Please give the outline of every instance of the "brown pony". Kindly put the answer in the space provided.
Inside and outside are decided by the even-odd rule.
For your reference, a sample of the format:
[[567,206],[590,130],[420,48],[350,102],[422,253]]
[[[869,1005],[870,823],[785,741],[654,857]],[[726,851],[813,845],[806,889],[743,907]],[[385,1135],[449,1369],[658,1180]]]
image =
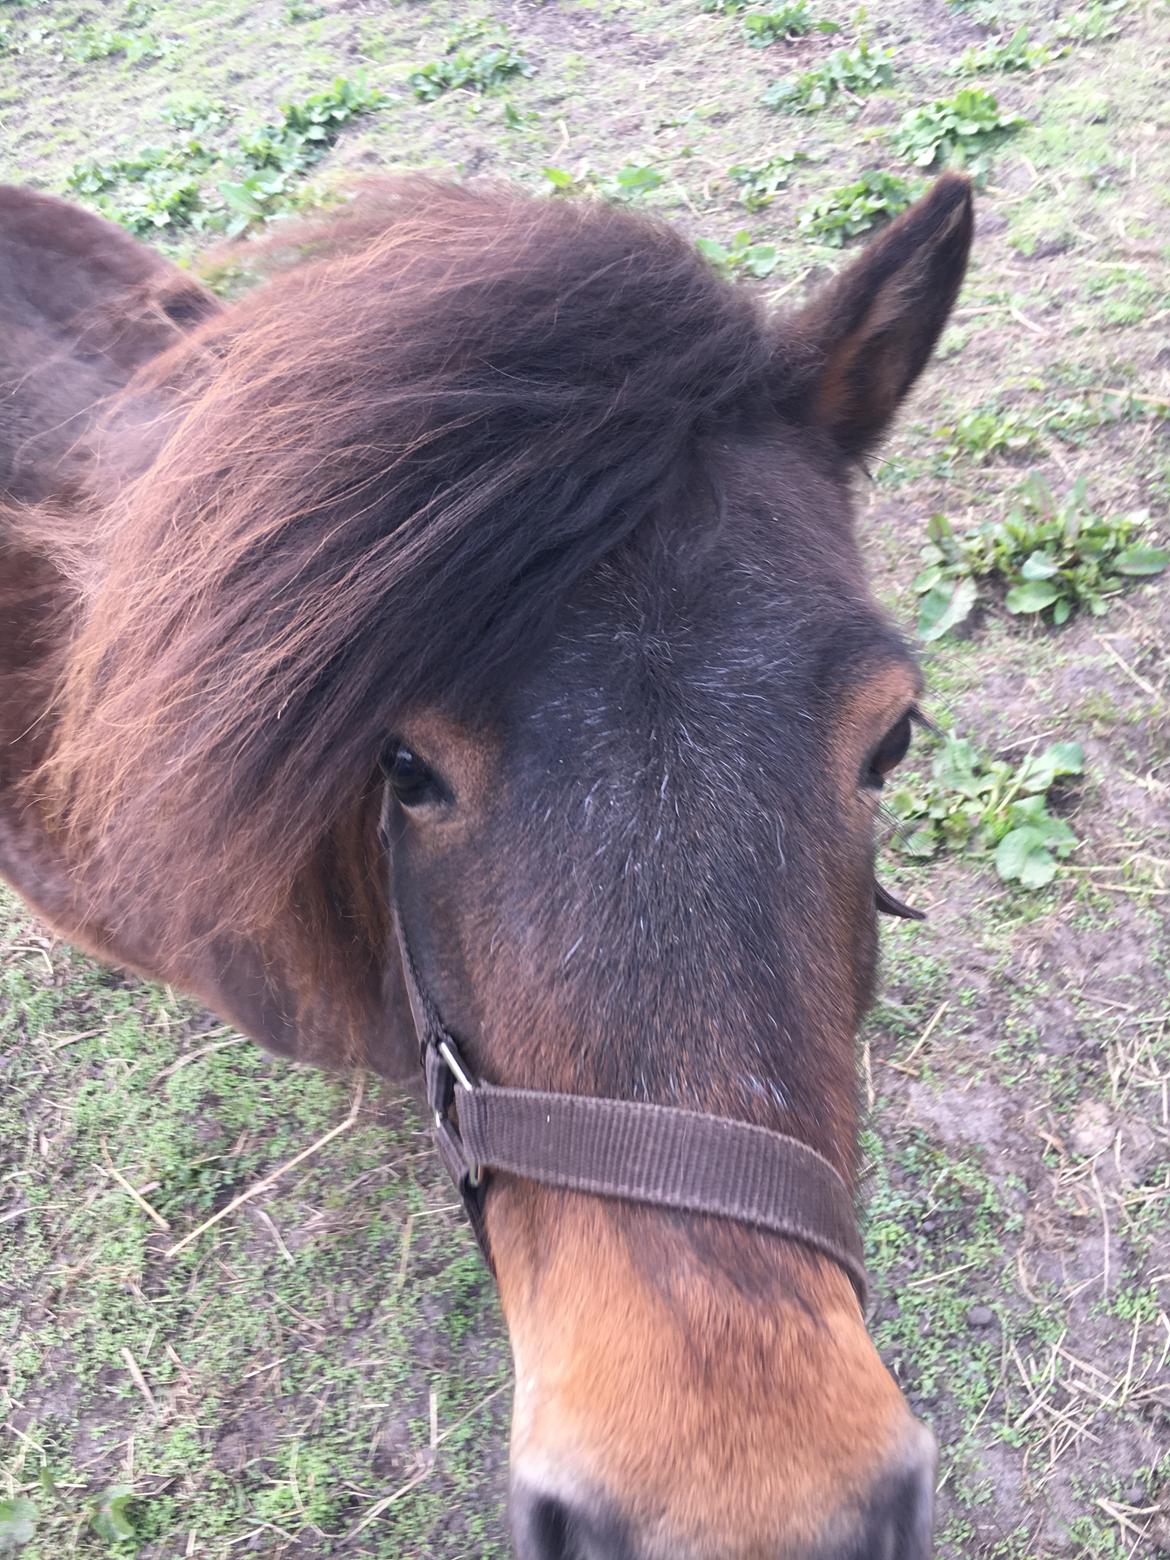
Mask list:
[[[853,1037],[871,994],[876,955],[873,819],[882,779],[904,753],[919,681],[910,654],[871,600],[851,524],[850,480],[926,362],[960,286],[972,229],[968,186],[948,177],[797,313],[773,320],[668,228],[606,206],[415,182],[373,186],[343,212],[256,252],[270,279],[228,306],[115,228],[44,195],[0,191],[0,870],[61,934],[105,958],[184,987],[277,1052],[404,1077],[418,1064],[392,916],[407,923],[420,977],[483,1079],[684,1107],[784,1131],[854,1177],[858,1126]],[[485,1213],[516,1364],[512,1507],[518,1553],[535,1558],[908,1560],[929,1554],[934,1447],[876,1356],[846,1272],[808,1246],[740,1225],[495,1177]]]

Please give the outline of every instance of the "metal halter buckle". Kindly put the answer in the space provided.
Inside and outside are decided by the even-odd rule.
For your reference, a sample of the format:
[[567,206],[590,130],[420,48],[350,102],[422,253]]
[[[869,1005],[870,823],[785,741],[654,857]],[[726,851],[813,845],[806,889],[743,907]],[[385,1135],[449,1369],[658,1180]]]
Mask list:
[[[866,1303],[864,1260],[850,1185],[817,1150],[797,1139],[751,1123],[658,1104],[479,1084],[418,975],[399,917],[397,929],[410,1003],[416,1024],[437,1150],[457,1189],[481,1252],[495,1273],[485,1215],[485,1192],[489,1169],[546,1185],[695,1214],[709,1214],[802,1242],[832,1260],[848,1275],[863,1311]],[[908,909],[878,888],[878,908]],[[468,1137],[483,1160],[474,1159]]]
[[465,1068],[461,1058],[453,1042],[447,1038],[439,1042],[438,1049],[458,1085],[469,1092],[476,1086]]
[[453,1113],[456,1097],[456,1087],[470,1093],[477,1087],[453,1040],[445,1034],[428,1037],[426,1074],[428,1104],[432,1112],[434,1127],[439,1149],[452,1175],[469,1188],[478,1188],[483,1178],[483,1167],[469,1159]]

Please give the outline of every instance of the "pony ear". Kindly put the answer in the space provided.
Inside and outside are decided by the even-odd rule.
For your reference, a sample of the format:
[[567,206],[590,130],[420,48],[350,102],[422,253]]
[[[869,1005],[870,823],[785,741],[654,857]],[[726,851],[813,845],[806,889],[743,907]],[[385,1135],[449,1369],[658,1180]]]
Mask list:
[[966,179],[949,174],[941,179],[794,317],[786,321],[782,410],[797,421],[821,426],[849,459],[859,459],[877,442],[927,361],[950,312],[964,276],[973,228],[972,188]]

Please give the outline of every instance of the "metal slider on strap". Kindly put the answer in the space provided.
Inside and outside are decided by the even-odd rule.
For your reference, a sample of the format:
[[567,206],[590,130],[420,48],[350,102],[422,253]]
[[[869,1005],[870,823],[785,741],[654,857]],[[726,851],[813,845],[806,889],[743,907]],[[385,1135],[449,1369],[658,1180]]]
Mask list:
[[419,1033],[427,1099],[439,1154],[459,1193],[482,1253],[494,1272],[485,1214],[485,1185],[489,1172],[501,1172],[549,1186],[684,1212],[713,1216],[796,1240],[833,1260],[849,1276],[863,1310],[867,1301],[864,1259],[850,1188],[833,1165],[807,1143],[754,1124],[660,1104],[554,1093],[481,1083],[467,1065],[420,979],[399,916],[397,928],[411,1003]]
[[477,1189],[482,1183],[484,1167],[473,1160],[467,1151],[452,1108],[457,1111],[456,1087],[470,1094],[477,1087],[452,1038],[444,1033],[427,1037],[426,1049],[427,1097],[440,1150],[450,1172],[466,1188]]

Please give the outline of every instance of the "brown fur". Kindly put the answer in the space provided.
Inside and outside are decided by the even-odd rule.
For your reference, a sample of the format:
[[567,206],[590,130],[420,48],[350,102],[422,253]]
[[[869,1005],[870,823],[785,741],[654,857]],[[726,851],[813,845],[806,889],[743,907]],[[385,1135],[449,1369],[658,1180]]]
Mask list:
[[[830,1514],[844,1530],[882,1476],[906,1426],[905,1406],[860,1326],[849,1281],[832,1265],[808,1258],[801,1284],[816,1310],[791,1298],[754,1306],[718,1285],[699,1261],[672,1270],[670,1287],[649,1286],[631,1257],[632,1238],[658,1245],[652,1215],[636,1214],[621,1234],[592,1199],[564,1197],[555,1202],[556,1241],[531,1293],[518,1297],[505,1277],[502,1298],[510,1319],[517,1374],[511,1453],[528,1475],[571,1500],[598,1488],[624,1491],[627,1512],[647,1535],[648,1555],[762,1559],[808,1551],[823,1541]],[[504,1273],[532,1273],[535,1264],[509,1251]],[[581,1252],[588,1252],[592,1283],[580,1283]],[[555,1209],[545,1207],[538,1222],[546,1231]]]
[[[792,1132],[852,1175],[858,1124],[852,1042],[874,975],[872,796],[858,789],[867,755],[917,687],[909,656],[870,602],[850,520],[848,478],[923,365],[958,288],[970,232],[969,194],[946,179],[797,316],[772,322],[668,229],[609,208],[413,182],[376,185],[349,211],[268,244],[269,282],[226,308],[114,229],[47,199],[8,191],[9,251],[0,250],[0,305],[32,365],[8,367],[17,415],[0,432],[9,501],[0,526],[0,870],[62,932],[102,956],[182,985],[273,1047],[304,1058],[400,1070],[411,1049],[400,965],[392,953],[390,892],[433,996],[486,1079],[691,1105]],[[843,1273],[795,1246],[731,1226],[548,1193],[501,1177],[486,1208],[519,1369],[516,1468],[564,1502],[607,1502],[642,1556],[864,1555],[882,1482],[927,1465],[922,1441],[867,1338]],[[392,810],[387,852],[376,841],[379,754],[404,740],[442,779],[427,807]],[[48,293],[27,277],[42,253]]]
[[[97,879],[89,854],[70,843],[49,816],[39,769],[60,731],[59,687],[73,653],[78,616],[104,565],[104,537],[125,476],[145,470],[164,432],[170,399],[147,373],[125,390],[142,365],[169,363],[168,350],[199,353],[188,332],[219,307],[197,283],[101,218],[32,191],[0,188],[0,317],[11,329],[0,337],[0,379],[4,410],[0,426],[0,870],[51,925],[94,955],[185,988],[277,1050],[325,1065],[358,1060],[398,1078],[413,1070],[413,1054],[404,1030],[405,994],[399,967],[386,963],[377,933],[362,934],[332,907],[339,897],[331,882],[368,883],[376,854],[374,810],[354,807],[306,868],[305,881],[260,939],[229,928],[210,938],[191,938],[188,917],[174,915],[175,893],[167,880],[139,884],[135,895],[114,895]],[[312,958],[297,898],[325,907],[316,917]],[[327,963],[339,979],[343,1000],[312,972]],[[375,928],[384,912],[376,889],[362,924]]]
[[[368,211],[304,241],[318,256],[249,296],[150,374],[151,384],[173,385],[182,408],[148,475],[116,499],[105,524],[101,578],[74,649],[50,781],[59,808],[113,895],[181,875],[189,885],[190,936],[223,924],[262,928],[295,900],[300,873],[365,790],[398,710],[430,695],[475,697],[474,680],[502,674],[518,647],[528,654],[558,589],[636,525],[689,436],[760,393],[768,347],[751,304],[712,277],[680,240],[619,213],[587,213],[423,184],[385,192]],[[360,880],[351,913],[362,922],[374,907]],[[672,342],[676,356],[669,374],[648,341]]]

